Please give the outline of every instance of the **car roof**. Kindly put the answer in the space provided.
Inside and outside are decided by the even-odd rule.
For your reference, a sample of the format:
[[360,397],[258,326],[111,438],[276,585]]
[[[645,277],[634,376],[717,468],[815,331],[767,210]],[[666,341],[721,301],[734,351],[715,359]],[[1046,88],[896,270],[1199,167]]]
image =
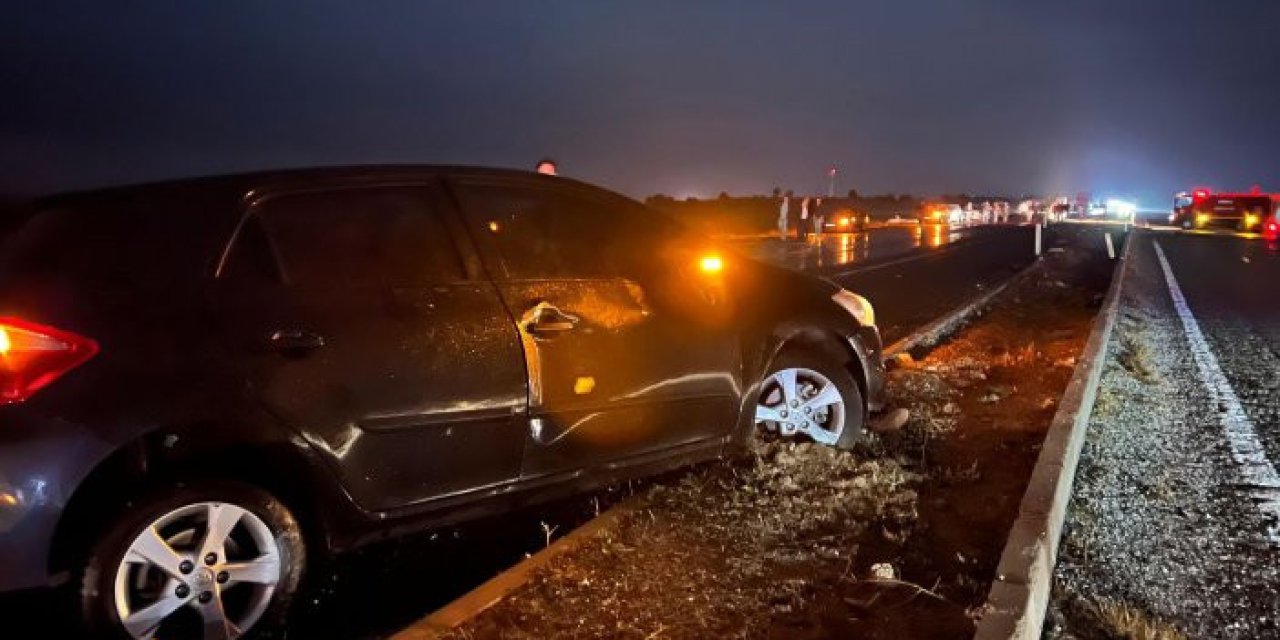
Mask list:
[[211,196],[240,197],[254,190],[268,190],[312,183],[412,180],[441,176],[546,180],[565,187],[603,190],[599,187],[569,178],[543,175],[530,171],[514,169],[458,165],[380,164],[277,169],[231,174],[174,179],[53,194],[36,199],[23,208],[40,209],[62,206],[84,206],[97,202],[153,196]]

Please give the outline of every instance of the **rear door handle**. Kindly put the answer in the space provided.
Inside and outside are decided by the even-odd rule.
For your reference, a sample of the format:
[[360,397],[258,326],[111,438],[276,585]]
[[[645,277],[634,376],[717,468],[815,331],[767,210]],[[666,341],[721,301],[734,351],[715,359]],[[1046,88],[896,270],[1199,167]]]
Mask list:
[[304,329],[292,328],[278,329],[271,333],[268,340],[271,348],[277,352],[294,355],[303,354],[324,347],[326,343],[324,337],[318,334]]

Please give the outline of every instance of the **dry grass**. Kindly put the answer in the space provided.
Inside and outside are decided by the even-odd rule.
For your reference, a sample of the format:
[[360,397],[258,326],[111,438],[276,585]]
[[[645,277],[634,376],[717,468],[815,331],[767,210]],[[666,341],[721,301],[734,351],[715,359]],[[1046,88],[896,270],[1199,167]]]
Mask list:
[[1107,634],[1108,640],[1186,640],[1187,636],[1169,623],[1159,620],[1147,613],[1124,603],[1107,600],[1098,600],[1087,605],[1090,612],[1096,619],[1099,630]]
[[1120,338],[1117,356],[1120,365],[1138,380],[1150,384],[1160,381],[1160,377],[1151,364],[1152,357],[1149,346],[1140,336],[1136,338],[1126,331]]
[[1092,409],[1092,419],[1096,421],[1104,423],[1114,417],[1116,410],[1120,405],[1115,390],[1105,387],[1099,390]]

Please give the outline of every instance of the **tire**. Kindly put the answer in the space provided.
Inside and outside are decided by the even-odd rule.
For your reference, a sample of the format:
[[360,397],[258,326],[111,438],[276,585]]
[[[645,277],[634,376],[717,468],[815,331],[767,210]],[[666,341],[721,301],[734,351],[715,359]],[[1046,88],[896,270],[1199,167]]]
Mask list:
[[[284,625],[291,600],[297,592],[305,565],[305,546],[300,526],[287,508],[270,494],[241,483],[206,482],[175,485],[130,502],[117,518],[109,522],[89,553],[81,575],[79,600],[83,619],[93,637],[126,638],[149,638],[158,633],[165,638],[268,637]],[[231,525],[222,545],[205,539],[210,521]],[[154,604],[169,611],[153,629],[147,607]],[[157,563],[143,561],[143,555],[161,560]],[[206,621],[218,631],[206,630]]]
[[[763,429],[787,436],[803,434],[818,442],[846,451],[852,448],[862,436],[867,414],[867,406],[857,383],[845,364],[828,355],[806,348],[790,348],[779,354],[760,383],[760,393],[756,403],[753,438]],[[784,406],[783,384],[788,378],[787,371],[795,373],[794,397],[790,406]],[[832,392],[838,394],[841,411],[836,412],[831,404],[825,404]],[[783,419],[792,424],[806,423],[810,428],[788,429]],[[807,405],[815,409],[814,413],[803,412]],[[826,412],[818,411],[819,407],[827,407]],[[828,383],[832,390],[824,389]]]
[[1191,219],[1183,219],[1180,226],[1184,230],[1193,230],[1194,225]]

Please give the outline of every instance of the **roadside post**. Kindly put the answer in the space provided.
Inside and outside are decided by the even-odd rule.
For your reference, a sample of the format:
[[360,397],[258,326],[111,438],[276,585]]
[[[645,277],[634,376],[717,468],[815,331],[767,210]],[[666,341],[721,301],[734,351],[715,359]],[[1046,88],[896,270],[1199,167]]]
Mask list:
[[1034,252],[1037,257],[1041,256],[1042,252],[1042,228],[1043,224],[1041,222],[1037,222],[1035,228],[1034,248]]

